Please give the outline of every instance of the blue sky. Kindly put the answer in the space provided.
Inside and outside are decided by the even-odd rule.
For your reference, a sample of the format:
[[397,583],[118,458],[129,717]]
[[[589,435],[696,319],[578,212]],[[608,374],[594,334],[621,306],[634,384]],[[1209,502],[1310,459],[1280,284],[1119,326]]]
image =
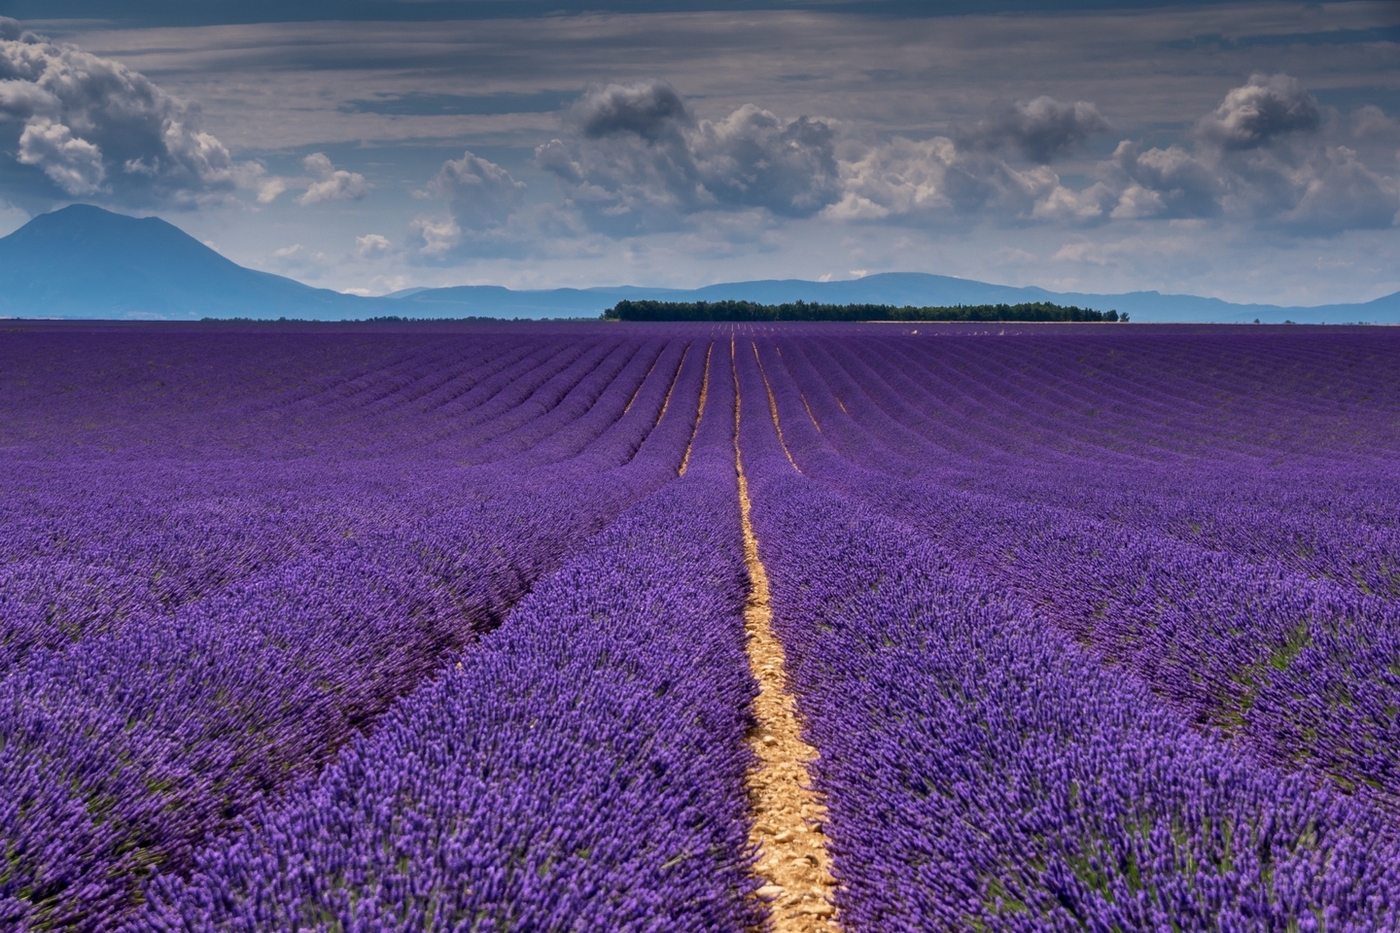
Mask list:
[[1400,289],[1400,6],[1392,2],[1184,4],[1081,2],[596,3],[522,0],[277,0],[125,3],[108,0],[0,0],[0,119],[0,234],[40,212],[78,201],[167,218],[239,262],[330,288],[382,293],[409,286],[491,283],[517,287],[619,284],[689,286],[751,278],[847,278],[879,271],[912,270],[1084,291],[1164,290],[1288,304],[1364,300]]

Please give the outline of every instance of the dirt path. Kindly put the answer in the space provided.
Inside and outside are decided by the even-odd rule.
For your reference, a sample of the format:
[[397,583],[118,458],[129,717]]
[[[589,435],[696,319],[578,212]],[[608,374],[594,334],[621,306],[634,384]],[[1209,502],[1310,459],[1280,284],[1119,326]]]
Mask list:
[[767,904],[774,933],[835,933],[839,929],[829,897],[836,883],[830,872],[823,830],[827,814],[818,794],[811,789],[806,764],[818,757],[815,749],[803,741],[792,695],[786,692],[785,655],[772,631],[769,583],[750,520],[751,504],[739,444],[738,430],[741,406],[736,368],[735,450],[745,554],[751,586],[745,609],[748,657],[761,692],[753,704],[758,726],[750,741],[760,762],[747,778],[753,818],[750,840],[761,850],[756,872],[764,882],[758,893]]

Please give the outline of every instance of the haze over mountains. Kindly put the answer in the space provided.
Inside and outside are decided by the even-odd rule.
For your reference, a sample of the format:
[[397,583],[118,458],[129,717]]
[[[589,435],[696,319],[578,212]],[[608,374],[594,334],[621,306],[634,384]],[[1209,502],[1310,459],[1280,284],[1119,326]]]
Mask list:
[[511,290],[492,285],[410,290],[379,298],[364,298],[311,287],[287,278],[241,267],[160,218],[135,218],[87,205],[75,205],[37,217],[0,241],[0,316],[96,319],[298,318],[336,320],[392,315],[414,318],[483,317],[519,318],[594,317],[621,299],[795,301],[929,306],[1046,301],[1129,313],[1134,321],[1351,323],[1400,323],[1400,292],[1365,303],[1302,308],[1230,303],[1218,299],[1147,291],[1123,294],[1059,293],[1036,287],[1012,287],[925,273],[882,273],[844,282],[775,280],[719,284],[687,290],[627,286],[583,289]]

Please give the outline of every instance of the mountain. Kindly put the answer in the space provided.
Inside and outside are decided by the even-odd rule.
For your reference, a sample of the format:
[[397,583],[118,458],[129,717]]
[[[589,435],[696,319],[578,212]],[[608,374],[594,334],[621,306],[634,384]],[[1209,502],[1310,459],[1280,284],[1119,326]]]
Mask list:
[[469,286],[414,290],[393,299],[406,310],[394,312],[409,317],[494,315],[504,317],[593,317],[623,298],[686,301],[748,300],[764,303],[803,301],[838,304],[861,303],[926,306],[1044,301],[1130,313],[1132,320],[1144,322],[1245,322],[1348,323],[1353,322],[1400,323],[1400,292],[1367,303],[1304,307],[1230,303],[1219,299],[1148,291],[1118,294],[1060,293],[1037,287],[1002,286],[947,276],[921,273],[882,273],[847,281],[768,280],[719,284],[687,290],[627,286],[621,287],[513,291],[496,286]]
[[73,205],[38,217],[0,241],[0,315],[30,317],[197,319],[203,317],[365,317],[368,302],[335,292],[309,287],[290,279],[241,267],[167,222],[155,217],[135,218],[87,205]]
[[198,319],[204,317],[297,318],[339,320],[391,315],[410,318],[485,317],[516,318],[595,317],[621,299],[787,302],[868,303],[918,306],[1046,301],[1129,313],[1134,321],[1351,323],[1400,323],[1400,292],[1362,304],[1297,307],[1230,303],[1214,298],[1144,292],[1120,294],[1058,293],[1039,288],[996,285],[948,276],[919,273],[881,273],[850,281],[769,280],[719,284],[687,290],[629,286],[581,289],[512,290],[494,285],[407,289],[382,298],[362,298],[314,288],[286,278],[241,267],[162,219],[130,217],[87,205],[74,205],[36,218],[0,241],[0,315],[17,317]]

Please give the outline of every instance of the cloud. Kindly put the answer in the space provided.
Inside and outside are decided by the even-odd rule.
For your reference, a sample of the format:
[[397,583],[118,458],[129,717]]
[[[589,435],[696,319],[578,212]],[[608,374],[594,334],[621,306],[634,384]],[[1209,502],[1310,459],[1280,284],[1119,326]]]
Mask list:
[[826,216],[844,220],[876,220],[898,215],[923,214],[953,208],[945,182],[946,172],[958,157],[953,141],[945,137],[918,142],[898,137],[886,145],[867,148],[858,158],[841,163],[844,193],[841,200],[827,209]]
[[1313,152],[1302,167],[1288,174],[1290,198],[1275,220],[1289,232],[1332,234],[1351,229],[1379,229],[1393,226],[1400,222],[1400,179],[1375,173],[1358,160],[1356,152],[1344,146],[1326,145]]
[[802,117],[788,121],[749,103],[718,121],[698,120],[668,82],[651,80],[590,87],[575,103],[568,116],[569,136],[536,147],[536,165],[558,177],[571,206],[579,210],[590,226],[617,234],[652,229],[678,229],[688,215],[706,211],[762,208],[784,217],[810,216],[840,198],[840,179],[832,131],[825,122]]
[[392,245],[389,239],[379,234],[369,234],[355,237],[356,246],[354,251],[357,258],[365,259],[386,254],[391,251]]
[[416,237],[419,242],[419,253],[429,258],[438,258],[446,256],[460,244],[462,237],[462,229],[453,219],[432,218],[421,216],[413,219],[410,223],[410,230]]
[[[519,284],[702,283],[720,280],[905,268],[981,277],[1014,275],[988,264],[1011,245],[1040,257],[1034,269],[1014,272],[1018,284],[1046,284],[1060,262],[1100,290],[1211,288],[1239,299],[1270,300],[1285,293],[1322,302],[1395,290],[1396,230],[1348,231],[1328,242],[1304,241],[1311,221],[1348,225],[1345,153],[1326,149],[1344,146],[1371,175],[1396,177],[1399,140],[1386,136],[1399,110],[1375,77],[1375,45],[1313,45],[1293,41],[1178,51],[1163,42],[1211,31],[1237,38],[1287,30],[1288,9],[1263,26],[1253,4],[1180,7],[1146,18],[1098,13],[944,18],[858,17],[802,11],[552,18],[451,24],[255,24],[173,32],[76,23],[64,27],[64,41],[127,64],[174,94],[205,105],[204,125],[241,160],[276,152],[296,154],[284,175],[303,176],[301,157],[317,150],[378,184],[363,202],[348,202],[364,220],[334,230],[338,210],[294,205],[312,179],[293,179],[276,202],[313,225],[267,240],[275,211],[228,210],[211,220],[190,220],[238,259],[269,261],[273,243],[328,250],[339,264],[334,287],[369,287],[369,274],[402,270],[414,285],[488,281]],[[542,201],[562,201],[556,177],[493,153],[528,152],[555,137],[573,145],[582,130],[561,112],[488,115],[440,106],[436,95],[541,93],[547,87],[573,102],[589,81],[627,84],[646,77],[665,77],[694,116],[720,121],[747,102],[784,118],[819,117],[833,130],[839,171],[900,135],[920,144],[993,119],[992,101],[1087,100],[1119,130],[1088,135],[1083,147],[1047,163],[1061,177],[1029,206],[1019,197],[971,210],[933,206],[916,191],[874,198],[886,219],[836,221],[823,214],[795,222],[763,208],[714,208],[661,219],[676,232],[619,239],[591,232],[581,211],[560,205],[548,223],[579,223],[584,233],[517,244],[517,253],[500,258],[507,246],[467,243],[428,264],[406,222],[420,212],[438,227],[453,222],[446,200],[429,195],[420,203],[401,196],[400,187],[424,189],[446,159],[471,151],[499,162],[530,189],[500,235],[532,224]],[[1255,72],[1285,71],[1318,99],[1322,125],[1229,153],[1197,135],[1194,127]],[[1176,168],[1135,165],[1137,188],[1095,173],[1122,138],[1134,142],[1139,159],[1154,148],[1177,151],[1204,166],[1210,180],[1204,209],[1190,209],[1168,195],[1191,190]],[[1195,244],[1191,259],[1123,258],[1107,266],[1049,259],[1081,230],[1102,241],[1183,234]],[[0,124],[0,151],[11,201],[38,212],[40,192],[60,192],[39,170],[15,162],[22,123]],[[964,147],[959,172],[1035,166],[1021,145],[994,148]],[[434,113],[374,114],[346,103],[415,94],[433,95]],[[392,239],[394,253],[370,263],[355,256],[354,228]],[[1341,4],[1322,18],[1340,26],[1375,17],[1376,5]],[[1356,259],[1355,274],[1306,275],[1317,255]],[[384,180],[359,159],[397,167],[407,185]],[[750,219],[765,218],[763,253],[748,239]],[[1331,105],[1339,105],[1353,125],[1334,135]],[[902,186],[866,176],[862,186],[899,190]],[[1326,180],[1304,203],[1309,176]],[[1265,184],[1264,167],[1284,175]],[[237,194],[256,207],[252,187]],[[1354,103],[1379,104],[1359,116]],[[653,251],[634,259],[641,241]]]
[[1317,102],[1296,79],[1285,74],[1267,75],[1255,73],[1245,85],[1230,90],[1216,109],[1198,122],[1196,132],[1203,140],[1227,150],[1239,150],[1256,148],[1290,134],[1316,131],[1321,124],[1321,112]]
[[1135,142],[1124,140],[1118,145],[1110,159],[1100,163],[1099,170],[1108,180],[1108,186],[1117,191],[1117,203],[1112,209],[1112,217],[1119,219],[1158,218],[1198,218],[1219,216],[1223,211],[1219,200],[1228,187],[1228,179],[1223,178],[1218,168],[1178,146],[1142,150]]
[[1253,74],[1245,84],[1229,90],[1216,108],[1195,123],[1191,144],[1145,149],[1126,139],[1098,167],[1102,185],[1117,199],[1110,214],[1115,219],[1178,219],[1223,217],[1303,236],[1328,236],[1352,229],[1379,229],[1394,226],[1400,207],[1400,178],[1367,164],[1357,147],[1365,147],[1373,156],[1388,153],[1400,129],[1376,107],[1367,107],[1345,117],[1332,110],[1329,117],[1300,83],[1290,76]]
[[1221,218],[1305,236],[1331,236],[1345,230],[1393,226],[1400,211],[1400,180],[1393,172],[1400,125],[1372,105],[1347,116],[1320,109],[1311,95],[1290,75],[1252,75],[1245,84],[1228,90],[1216,108],[1197,120],[1184,143],[1149,148],[1125,139],[1095,168],[1098,180],[1079,188],[1065,183],[1044,163],[1080,144],[1088,133],[1108,126],[1091,103],[1064,104],[1047,97],[993,107],[991,117],[968,129],[918,142],[898,137],[871,147],[845,143],[840,164],[842,196],[822,214],[832,220],[921,224],[969,223],[984,220],[1011,224],[1042,223],[1079,227],[1124,220],[1204,221]]
[[461,159],[446,161],[428,185],[428,193],[447,200],[455,221],[469,229],[479,230],[501,226],[522,204],[527,185],[514,179],[507,170],[497,164],[465,151]]
[[[841,163],[842,199],[825,210],[824,216],[839,220],[862,221],[895,220],[918,223],[958,220],[965,222],[989,215],[1006,219],[1033,219],[1042,203],[1056,216],[1066,213],[1065,201],[1073,197],[1053,170],[1038,164],[1019,170],[1002,159],[961,150],[951,138],[939,136],[929,140],[915,141],[897,137],[885,144],[868,147]],[[1085,214],[1086,205],[1077,205],[1067,211],[1072,214]],[[1087,206],[1092,217],[1101,212],[1097,206]]]
[[335,168],[327,155],[318,152],[307,155],[303,161],[305,169],[315,179],[296,203],[304,206],[332,200],[358,200],[363,198],[373,186],[362,174]]
[[1085,101],[1061,102],[1047,96],[1041,96],[1029,101],[996,102],[989,109],[989,116],[971,128],[955,130],[954,137],[959,148],[965,150],[994,151],[1016,149],[1030,162],[1044,164],[1078,149],[1091,134],[1107,130],[1109,126],[1094,104]]
[[220,140],[201,130],[199,109],[166,93],[141,74],[120,64],[23,30],[18,22],[0,17],[0,134],[8,123],[18,129],[13,147],[17,162],[39,169],[63,195],[131,204],[187,204],[227,194],[239,187],[258,189],[267,182],[263,168],[255,163],[234,161]]
[[987,118],[970,128],[955,128],[952,135],[915,141],[900,136],[873,146],[847,145],[840,166],[842,193],[838,201],[825,209],[823,217],[851,221],[892,221],[921,224],[954,222],[963,225],[985,218],[1003,223],[1050,222],[1080,225],[1104,221],[1114,204],[1114,192],[1101,182],[1078,192],[1066,186],[1045,163],[1080,146],[1089,134],[1109,127],[1092,102],[1063,103],[1043,95],[1029,101],[995,104]]
[[454,258],[493,256],[521,256],[537,251],[548,237],[582,232],[561,221],[564,212],[554,205],[542,204],[527,207],[524,202],[527,186],[513,177],[507,169],[466,150],[460,159],[446,161],[421,192],[414,192],[414,197],[442,199],[447,202],[448,216],[420,215],[410,222],[410,239],[415,244],[418,257],[431,261],[443,261]]
[[824,123],[803,116],[786,122],[754,105],[748,103],[719,122],[701,121],[689,140],[702,183],[720,205],[731,208],[762,207],[782,216],[806,216],[820,210],[839,196],[839,169],[835,159],[832,130]]
[[[20,138],[18,159],[22,164],[38,166],[67,193],[73,195],[88,195],[100,192],[107,173],[99,147],[84,139],[75,137],[68,126],[40,117],[27,121]],[[127,170],[146,175],[154,174],[158,169],[139,160],[128,160],[125,164]]]
[[239,187],[252,188],[256,191],[256,198],[259,204],[270,204],[290,186],[288,180],[280,177],[266,176],[262,166],[258,165],[256,171],[248,173],[251,177],[242,183]]
[[1036,201],[1029,215],[1034,220],[1082,225],[1097,222],[1109,217],[1116,201],[1113,191],[1105,183],[1100,182],[1077,191],[1058,183]]
[[676,128],[693,122],[691,115],[677,92],[667,82],[652,80],[626,85],[611,84],[589,88],[575,107],[574,114],[584,137],[596,139],[612,136],[636,136],[653,141],[674,135]]

